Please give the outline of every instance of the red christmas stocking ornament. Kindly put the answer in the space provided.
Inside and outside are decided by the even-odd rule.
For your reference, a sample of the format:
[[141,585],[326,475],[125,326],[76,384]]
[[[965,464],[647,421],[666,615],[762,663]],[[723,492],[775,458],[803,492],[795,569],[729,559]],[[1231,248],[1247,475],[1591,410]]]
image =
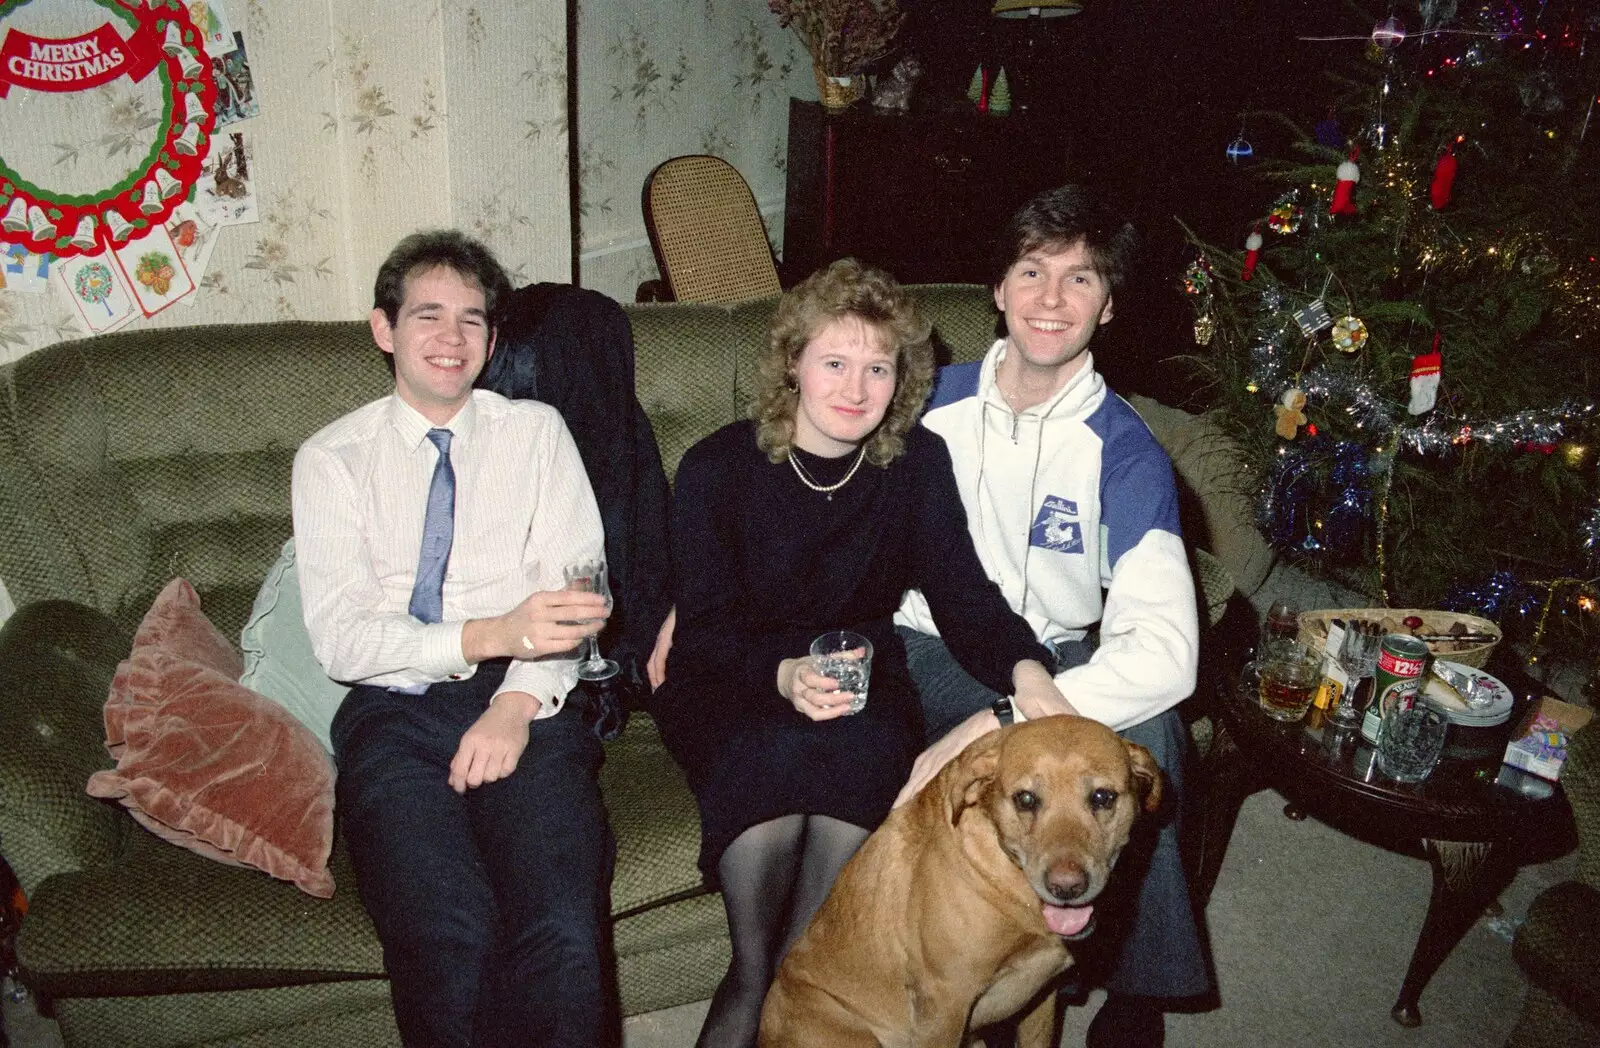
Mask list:
[[1246,248],[1241,276],[1244,281],[1248,282],[1253,278],[1254,272],[1258,263],[1260,250],[1263,244],[1263,239],[1259,232],[1259,227],[1257,225],[1247,237],[1245,243]]
[[1430,199],[1433,210],[1442,210],[1449,204],[1454,180],[1457,170],[1457,159],[1454,152],[1454,144],[1450,144],[1440,157],[1434,171],[1430,188]]
[[1357,209],[1354,200],[1354,189],[1360,178],[1359,166],[1355,163],[1359,153],[1359,148],[1352,148],[1348,159],[1340,164],[1337,170],[1337,185],[1330,206],[1329,214],[1334,215],[1356,215]]
[[1436,403],[1438,389],[1442,372],[1442,358],[1439,350],[1440,334],[1436,331],[1431,352],[1414,357],[1410,375],[1410,399],[1408,410],[1411,415],[1421,415],[1433,409]]

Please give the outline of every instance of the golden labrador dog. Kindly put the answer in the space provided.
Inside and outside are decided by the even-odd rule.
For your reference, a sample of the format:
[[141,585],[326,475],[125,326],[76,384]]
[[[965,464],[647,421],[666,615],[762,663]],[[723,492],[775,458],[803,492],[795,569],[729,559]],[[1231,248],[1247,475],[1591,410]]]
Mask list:
[[1152,755],[1094,720],[1053,716],[991,732],[970,745],[909,802],[896,809],[844,868],[827,900],[787,955],[765,1003],[760,1028],[761,1048],[953,1048],[966,1044],[975,1031],[1030,1009],[1018,1029],[1018,1048],[1045,1048],[1054,1028],[1055,993],[1041,991],[1073,962],[1065,941],[1088,933],[1093,901],[1102,891],[1140,809],[1154,812],[1161,800],[1161,775]]

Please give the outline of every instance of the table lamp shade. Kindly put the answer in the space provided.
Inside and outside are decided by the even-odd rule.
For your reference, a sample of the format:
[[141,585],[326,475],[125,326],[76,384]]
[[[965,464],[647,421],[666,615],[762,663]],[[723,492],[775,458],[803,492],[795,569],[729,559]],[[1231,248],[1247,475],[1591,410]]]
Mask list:
[[991,9],[991,15],[999,18],[1059,17],[1078,14],[1083,10],[1083,0],[996,0]]

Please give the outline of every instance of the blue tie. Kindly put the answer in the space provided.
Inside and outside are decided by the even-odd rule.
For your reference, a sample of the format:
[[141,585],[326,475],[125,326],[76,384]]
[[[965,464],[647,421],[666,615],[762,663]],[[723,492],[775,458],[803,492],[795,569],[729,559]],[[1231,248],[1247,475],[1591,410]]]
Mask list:
[[449,429],[436,428],[428,430],[426,437],[438,448],[438,458],[429,489],[418,567],[408,611],[423,623],[437,623],[443,620],[442,592],[446,568],[453,542],[453,522],[455,491],[455,477],[449,454],[452,433]]

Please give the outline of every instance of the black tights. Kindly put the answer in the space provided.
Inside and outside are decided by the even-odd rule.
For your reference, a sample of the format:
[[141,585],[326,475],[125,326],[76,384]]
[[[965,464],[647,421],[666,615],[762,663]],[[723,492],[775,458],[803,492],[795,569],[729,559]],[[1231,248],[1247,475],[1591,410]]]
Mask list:
[[762,1004],[781,959],[821,905],[841,869],[869,835],[867,830],[826,816],[796,814],[758,824],[738,836],[723,853],[718,868],[732,943],[732,962],[712,999],[696,1048],[752,1048],[756,1043]]

